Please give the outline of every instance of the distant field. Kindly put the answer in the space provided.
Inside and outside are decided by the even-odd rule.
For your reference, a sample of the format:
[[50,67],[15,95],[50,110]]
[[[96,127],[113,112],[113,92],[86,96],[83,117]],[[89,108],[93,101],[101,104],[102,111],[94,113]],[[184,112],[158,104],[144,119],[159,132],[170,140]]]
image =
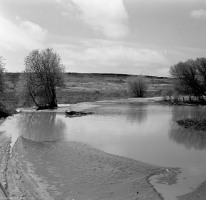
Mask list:
[[[102,100],[107,100],[123,98],[128,98],[129,96],[127,92],[127,80],[135,76],[134,75],[120,74],[103,74],[69,73],[65,73],[65,88],[57,90],[58,103],[73,103],[93,101]],[[148,84],[148,90],[147,97],[157,96],[161,96],[161,91],[171,86],[172,79],[165,77],[160,77],[146,76],[146,80]],[[11,87],[9,90],[9,94],[6,96],[5,100],[11,102],[16,102],[16,98],[14,94],[14,88],[19,77],[20,73],[7,73],[8,79],[11,83]]]

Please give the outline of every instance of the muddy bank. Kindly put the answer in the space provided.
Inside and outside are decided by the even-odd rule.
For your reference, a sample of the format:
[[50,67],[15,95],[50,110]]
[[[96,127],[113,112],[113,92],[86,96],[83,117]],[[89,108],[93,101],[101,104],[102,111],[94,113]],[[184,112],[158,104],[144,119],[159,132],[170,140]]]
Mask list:
[[35,195],[32,189],[36,187],[30,187],[29,183],[32,181],[27,178],[24,177],[21,172],[22,172],[21,167],[18,166],[18,162],[16,159],[16,157],[12,157],[12,155],[10,150],[10,146],[11,140],[6,137],[5,137],[3,133],[0,133],[0,164],[0,181],[1,179],[0,186],[0,198],[6,200],[6,199],[11,200],[13,199],[18,200],[29,200],[27,199],[36,200],[41,199],[36,197],[38,194]]
[[197,188],[192,192],[181,196],[176,198],[179,200],[205,200],[206,196],[206,181],[204,182]]
[[[76,199],[80,200],[91,199],[118,200],[133,199],[162,200],[161,196],[155,191],[148,181],[148,177],[152,174],[157,174],[165,170],[165,169],[122,157],[109,154],[91,147],[85,144],[77,142],[68,142],[60,141],[55,144],[55,148],[52,143],[46,143],[42,144],[30,141],[20,137],[14,148],[14,155],[11,160],[11,169],[13,169],[13,173],[15,173],[13,165],[15,163],[16,167],[15,168],[20,176],[16,181],[15,185],[19,185],[20,188],[27,191],[25,187],[30,187],[30,195],[34,195],[36,191],[39,196],[33,196],[33,199],[42,199],[46,200],[57,199]],[[38,160],[37,165],[33,161],[33,166],[27,165],[30,161],[27,159]],[[27,158],[26,154],[31,151],[33,151],[32,158]],[[63,170],[62,174],[57,171],[61,168]],[[55,182],[51,177],[55,175]],[[60,193],[63,189],[66,192]],[[22,163],[26,164],[23,168]],[[64,154],[64,157],[58,156]],[[36,170],[40,173],[35,173]],[[21,185],[26,182],[26,185]]]
[[[0,141],[2,150],[0,155],[1,163],[1,177],[2,183],[10,199],[20,200],[43,200],[60,199],[65,200],[74,199],[83,200],[87,199],[118,200],[133,199],[162,200],[161,195],[157,193],[147,180],[153,174],[158,174],[166,169],[150,165],[130,159],[105,153],[82,143],[74,142],[70,142],[64,145],[57,144],[55,154],[52,154],[53,157],[57,157],[61,154],[67,153],[64,158],[64,160],[60,160],[52,165],[58,169],[62,165],[69,169],[65,180],[63,173],[60,180],[61,184],[53,181],[44,184],[46,180],[48,181],[51,174],[49,167],[45,168],[44,161],[37,164],[39,168],[44,167],[40,171],[45,169],[44,179],[41,179],[39,174],[35,174],[31,167],[31,166],[25,164],[23,157],[30,151],[34,152],[32,159],[41,159],[41,154],[42,148],[50,149],[54,145],[51,143],[40,143],[32,142],[21,137],[18,140],[13,148],[12,152],[10,152],[10,142],[4,135],[0,135]],[[65,193],[59,193],[59,189],[63,187],[65,187]],[[48,157],[51,152],[49,150],[45,156]],[[44,162],[43,166],[40,165]],[[63,141],[59,141],[61,144]]]
[[6,137],[0,131],[0,181],[1,179],[0,188],[0,196],[3,200],[4,199],[9,196],[8,195],[7,190],[8,192],[7,172],[8,168],[8,162],[10,154],[10,140]]

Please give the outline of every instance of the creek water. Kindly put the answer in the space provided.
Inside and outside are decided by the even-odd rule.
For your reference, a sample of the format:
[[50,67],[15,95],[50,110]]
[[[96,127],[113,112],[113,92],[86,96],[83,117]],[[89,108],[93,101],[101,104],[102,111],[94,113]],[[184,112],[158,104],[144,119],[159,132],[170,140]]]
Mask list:
[[[39,143],[38,148],[38,152],[34,151],[27,151],[21,158],[27,160],[33,171],[38,162],[33,159],[35,154],[41,154],[48,150],[42,144],[45,142],[52,142],[49,151],[56,151],[54,147],[58,141],[73,141],[85,143],[108,153],[122,156],[155,165],[167,167],[180,167],[182,172],[178,177],[177,183],[172,185],[163,184],[155,182],[157,177],[152,177],[151,182],[157,190],[167,200],[174,200],[178,196],[190,192],[199,186],[202,182],[206,180],[206,137],[202,137],[203,133],[183,128],[178,126],[175,121],[179,119],[190,118],[200,118],[205,116],[206,112],[206,107],[171,106],[155,104],[133,103],[124,103],[120,104],[100,104],[91,110],[97,114],[80,117],[68,118],[64,114],[50,113],[22,113],[9,118],[2,123],[0,127],[0,131],[5,131],[5,134],[12,138],[12,145],[15,145],[16,140],[20,137]],[[52,168],[51,164],[45,156],[45,160],[41,160],[42,165],[46,168]],[[54,180],[58,173],[66,173],[64,164],[58,166],[60,170],[54,175]],[[66,152],[57,155],[63,160]],[[42,171],[45,176],[46,172]]]

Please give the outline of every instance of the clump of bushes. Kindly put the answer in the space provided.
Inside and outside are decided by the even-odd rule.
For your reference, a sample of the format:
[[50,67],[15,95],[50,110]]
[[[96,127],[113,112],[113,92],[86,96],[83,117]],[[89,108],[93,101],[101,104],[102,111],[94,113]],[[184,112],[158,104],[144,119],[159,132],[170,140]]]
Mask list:
[[194,119],[190,118],[192,119],[187,119],[179,120],[177,121],[178,125],[183,126],[185,128],[191,128],[197,130],[201,130],[206,131],[206,119],[202,119],[192,118]]
[[0,104],[0,118],[5,118],[11,115],[11,112],[7,109],[6,108],[1,102]]
[[[4,67],[5,65],[4,60],[0,55],[0,96],[2,97],[4,93],[5,87],[5,71]],[[9,114],[5,107],[1,102],[0,104],[0,118],[4,118],[8,116],[9,116]]]
[[148,88],[145,78],[141,75],[137,75],[139,76],[129,79],[127,83],[128,93],[133,97],[144,97],[146,95],[147,89]]

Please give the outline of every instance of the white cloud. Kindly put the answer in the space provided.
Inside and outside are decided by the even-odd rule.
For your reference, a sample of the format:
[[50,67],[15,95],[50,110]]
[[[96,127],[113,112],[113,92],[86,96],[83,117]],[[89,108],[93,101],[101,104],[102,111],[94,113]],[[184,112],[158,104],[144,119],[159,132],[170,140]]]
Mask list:
[[12,50],[24,49],[29,50],[36,48],[42,48],[44,40],[46,36],[47,32],[42,28],[38,25],[29,21],[24,21],[17,17],[16,19],[12,21],[12,20],[6,18],[2,15],[0,15],[0,47],[6,48]]
[[139,48],[136,46],[128,43],[122,44],[115,42],[103,41],[93,40],[88,41],[75,44],[75,43],[68,45],[52,45],[62,57],[63,61],[66,66],[68,71],[83,72],[123,73],[146,74],[157,74],[161,75],[161,71],[163,68],[168,66],[168,61],[164,58],[163,53],[152,50]]
[[206,20],[206,10],[202,9],[198,9],[200,10],[193,10],[190,14],[192,15],[190,16],[197,19],[201,19]]
[[127,24],[127,20],[128,16],[124,5],[123,0],[74,0],[68,1],[58,0],[67,5],[68,12],[72,12],[75,7],[76,11],[83,21],[90,25],[95,31],[101,31],[107,38],[114,39],[119,39],[124,37],[128,34],[129,30]]
[[[160,3],[158,2],[163,3],[186,3],[186,4],[190,3],[194,4],[192,3],[206,3],[205,0],[153,0],[152,3]],[[151,3],[151,0],[134,0],[132,1],[139,2],[144,2]]]

